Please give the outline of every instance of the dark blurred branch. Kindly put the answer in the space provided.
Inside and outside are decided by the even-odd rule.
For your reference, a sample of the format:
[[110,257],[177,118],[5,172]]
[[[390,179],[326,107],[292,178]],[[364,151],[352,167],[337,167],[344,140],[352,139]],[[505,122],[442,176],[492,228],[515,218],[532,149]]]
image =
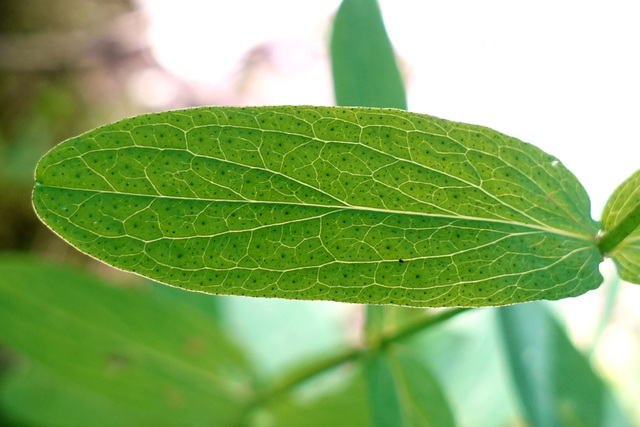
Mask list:
[[67,32],[46,32],[27,34],[0,34],[0,70],[13,71],[49,71],[61,69],[90,67],[110,63],[117,59],[148,50],[149,42],[146,34],[147,24],[147,19],[144,13],[139,10],[122,16],[94,30],[79,30]]

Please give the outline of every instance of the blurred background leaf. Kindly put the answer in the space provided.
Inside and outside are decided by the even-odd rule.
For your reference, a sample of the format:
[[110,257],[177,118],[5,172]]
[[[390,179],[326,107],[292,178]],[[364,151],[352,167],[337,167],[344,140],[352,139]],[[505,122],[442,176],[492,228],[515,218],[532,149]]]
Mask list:
[[433,328],[397,343],[398,349],[413,355],[437,380],[450,406],[456,425],[461,426],[486,427],[519,425],[519,418],[516,410],[512,392],[500,353],[500,340],[497,331],[492,309],[474,309],[463,316],[459,316]]
[[593,371],[586,357],[576,349],[545,303],[535,302],[496,309],[498,316],[508,363],[520,401],[527,419],[532,426],[629,426],[615,398],[607,386]]
[[0,406],[14,418],[35,425],[230,425],[239,418],[245,403],[251,397],[254,380],[253,370],[242,352],[219,327],[215,310],[202,309],[201,295],[189,293],[148,282],[133,289],[109,285],[92,276],[23,256],[3,255],[0,259],[0,325],[11,325],[0,330],[0,342],[11,349],[12,359],[0,390]]
[[346,106],[407,108],[406,97],[400,71],[396,62],[394,51],[387,34],[377,0],[343,0],[334,19],[331,41],[331,54],[335,96],[337,105]]
[[[389,426],[390,427],[403,427],[404,423],[401,406],[402,406],[401,398],[398,393],[396,381],[393,375],[390,363],[385,352],[381,352],[372,354],[364,360],[364,368],[366,375],[372,421],[372,426],[379,427]],[[407,400],[406,404],[411,404]]]
[[399,400],[401,404],[402,421],[405,426],[437,426],[447,427],[456,425],[446,396],[439,382],[423,362],[421,355],[409,353],[406,349],[391,352],[390,358]]

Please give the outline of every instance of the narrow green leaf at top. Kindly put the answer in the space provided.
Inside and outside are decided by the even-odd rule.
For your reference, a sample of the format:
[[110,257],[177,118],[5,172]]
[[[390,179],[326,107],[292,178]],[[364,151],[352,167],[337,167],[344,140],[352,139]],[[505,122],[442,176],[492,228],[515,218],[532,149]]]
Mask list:
[[540,299],[557,299],[581,294],[601,284],[598,265],[602,257],[594,242],[597,226],[590,216],[590,201],[577,179],[555,158],[533,146],[484,127],[462,124],[393,109],[281,106],[236,108],[208,107],[144,115],[113,123],[62,143],[47,154],[37,166],[34,206],[46,225],[83,252],[114,266],[175,286],[215,294],[416,306],[493,306]]
[[602,217],[603,232],[599,238],[598,244],[602,252],[613,259],[617,267],[620,276],[624,281],[640,284],[640,170],[638,170],[620,185],[614,192],[605,206]]
[[336,101],[338,105],[368,107],[389,107],[406,109],[407,101],[401,74],[396,59],[394,50],[386,31],[381,12],[377,0],[343,0],[334,19],[330,45],[332,72]]

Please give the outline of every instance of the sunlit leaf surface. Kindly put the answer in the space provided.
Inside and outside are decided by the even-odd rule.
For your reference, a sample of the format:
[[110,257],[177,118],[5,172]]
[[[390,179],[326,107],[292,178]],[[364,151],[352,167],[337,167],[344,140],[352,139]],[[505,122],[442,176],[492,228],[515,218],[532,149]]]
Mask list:
[[[637,209],[640,205],[640,169],[618,187],[609,199],[603,211],[602,220],[604,232],[609,231],[625,219],[629,222],[630,228],[622,233],[629,233],[620,243],[609,252],[608,256],[612,257],[617,266],[619,274],[622,279],[633,283],[640,284],[640,227],[636,227],[640,220],[640,213]],[[635,217],[631,219],[630,215]]]
[[482,306],[575,296],[600,285],[600,254],[593,241],[597,226],[589,215],[589,199],[577,179],[555,158],[530,145],[486,128],[451,122],[427,116],[388,109],[283,106],[246,108],[208,107],[139,116],[102,127],[60,144],[45,156],[37,166],[33,205],[46,224],[81,251],[115,266],[173,285],[209,293],[420,306]]

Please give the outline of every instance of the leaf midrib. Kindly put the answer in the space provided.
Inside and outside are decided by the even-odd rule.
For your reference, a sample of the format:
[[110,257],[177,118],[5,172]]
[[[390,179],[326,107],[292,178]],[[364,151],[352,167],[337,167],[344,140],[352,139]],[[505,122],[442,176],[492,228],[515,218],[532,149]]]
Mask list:
[[47,185],[37,181],[36,180],[35,187],[47,188],[63,190],[77,191],[86,193],[105,194],[111,194],[124,197],[128,196],[166,200],[177,200],[195,202],[228,203],[266,205],[281,205],[301,207],[313,207],[325,209],[334,209],[334,212],[343,211],[357,211],[383,213],[391,215],[408,215],[413,216],[488,223],[496,223],[532,229],[586,241],[591,242],[595,245],[593,236],[586,234],[576,233],[546,225],[531,224],[523,222],[492,218],[484,218],[461,215],[451,215],[410,211],[401,211],[371,207],[363,206],[356,206],[347,204],[341,205],[330,205],[307,203],[300,203],[281,201],[267,201],[244,199],[245,200],[222,199],[200,198],[160,195],[154,195],[134,193],[127,193],[116,191],[95,190],[89,189]]
[[[362,136],[360,134],[359,141],[347,141],[323,139],[319,138],[312,127],[314,123],[304,120],[314,131],[313,135],[304,134],[295,132],[271,129],[263,129],[258,126],[252,127],[229,124],[205,125],[195,125],[188,130],[181,129],[168,123],[161,123],[176,128],[185,134],[186,148],[163,147],[134,145],[114,148],[102,148],[79,153],[78,158],[84,161],[83,155],[110,150],[117,150],[136,147],[156,150],[160,152],[165,151],[187,152],[196,157],[213,160],[241,167],[264,171],[281,177],[319,192],[334,200],[347,204],[333,195],[317,187],[276,170],[268,169],[263,162],[263,166],[249,165],[224,158],[216,157],[197,153],[191,150],[188,145],[187,133],[194,129],[216,126],[227,128],[281,134],[288,136],[293,136],[310,139],[305,144],[311,141],[333,144],[341,144],[362,146],[382,156],[389,157],[397,162],[401,162],[422,168],[428,171],[453,179],[470,188],[476,189],[506,208],[542,225],[546,225],[534,217],[519,209],[507,203],[485,189],[482,185],[473,183],[459,176],[417,162],[411,158],[399,157],[378,148],[361,142]],[[416,132],[427,135],[433,135],[446,138],[464,147],[469,151],[480,152],[502,162],[506,166],[520,172],[518,169],[500,157],[490,153],[468,147],[450,136],[449,131],[443,130],[444,134],[438,134],[416,128],[414,123],[409,120],[414,129],[409,130],[388,126],[395,129],[410,132]],[[538,182],[525,175],[528,181],[544,192]],[[361,133],[368,127],[378,127],[381,125],[362,125],[358,123]],[[131,129],[120,129],[113,132],[122,132],[129,133],[134,141]],[[340,118],[322,117],[351,124],[353,123]],[[112,184],[101,174],[94,171],[97,175],[102,177],[109,186],[113,188]],[[63,162],[68,159],[62,159],[59,161],[46,166],[51,167]],[[563,210],[573,221],[579,222],[564,209]],[[481,132],[477,132],[491,140],[493,138]],[[386,187],[391,188],[388,184],[376,181]],[[85,162],[86,166],[93,171],[91,167]],[[467,130],[455,127],[451,129]],[[283,154],[283,158],[291,152]],[[256,146],[259,152],[260,146]]]

